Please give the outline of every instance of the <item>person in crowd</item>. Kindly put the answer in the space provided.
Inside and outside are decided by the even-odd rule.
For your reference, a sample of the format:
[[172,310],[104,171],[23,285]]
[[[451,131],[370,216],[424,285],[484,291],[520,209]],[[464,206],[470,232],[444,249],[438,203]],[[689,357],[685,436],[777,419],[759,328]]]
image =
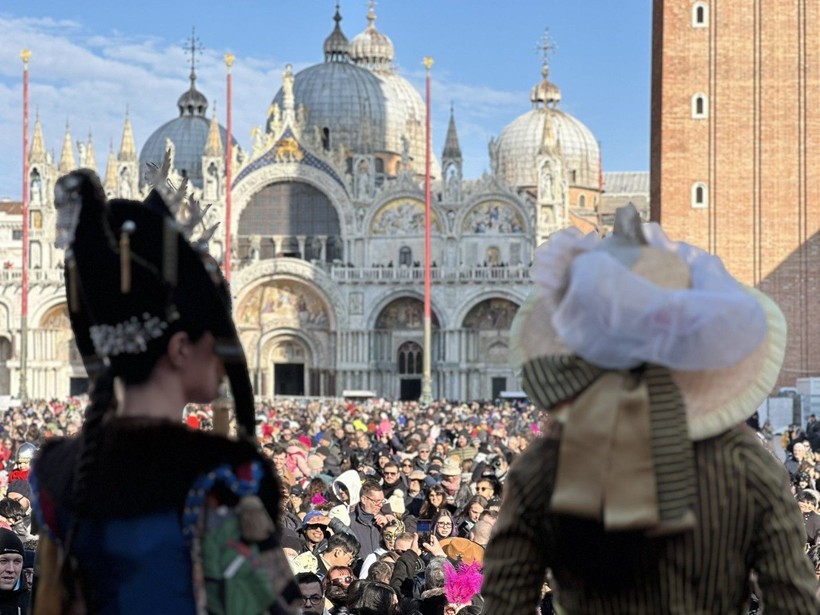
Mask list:
[[358,505],[360,497],[362,483],[357,470],[351,469],[344,472],[335,479],[332,484],[332,490],[335,497],[348,506],[352,510]]
[[18,536],[13,532],[4,528],[0,528],[0,615],[21,615],[27,612],[30,598],[30,590],[22,573],[25,555],[23,544]]
[[363,559],[378,549],[381,538],[381,530],[390,520],[381,510],[385,502],[384,494],[378,481],[374,479],[367,479],[362,483],[359,502],[351,511],[350,528],[359,541],[361,547],[360,554]]
[[296,479],[292,472],[287,468],[287,451],[286,447],[280,444],[272,444],[270,451],[270,458],[277,474],[282,482],[289,486],[292,486],[296,484]]
[[482,477],[476,484],[476,494],[482,496],[488,501],[497,495],[496,491],[495,482],[488,477]]
[[408,489],[405,477],[400,471],[398,465],[395,461],[389,460],[382,468],[382,488],[385,498],[390,498],[396,490],[400,490],[403,494],[407,493]]
[[332,568],[339,567],[352,568],[360,552],[360,545],[354,534],[347,532],[339,532],[333,534],[327,541],[323,547],[319,549],[318,566],[318,574],[324,577]]
[[794,477],[797,472],[807,453],[807,446],[802,441],[798,441],[793,444],[792,451],[788,453],[784,464],[790,475],[790,476]]
[[328,527],[330,521],[329,517],[317,510],[313,510],[306,515],[302,523],[301,533],[303,546],[302,550],[314,553],[319,544],[329,538],[330,534]]
[[400,469],[405,478],[409,480],[409,476],[413,473],[414,469],[414,463],[413,458],[408,457],[402,460],[400,465]]
[[324,615],[325,611],[324,604],[324,596],[322,582],[316,574],[308,572],[296,574],[295,580],[298,585],[300,593],[302,606],[301,615]]
[[486,520],[479,520],[470,531],[469,539],[479,545],[486,548],[489,541],[493,525],[493,524]]
[[368,581],[361,584],[361,591],[354,600],[350,603],[350,613],[353,615],[398,615],[398,597],[392,586],[378,582],[372,582]]
[[520,456],[506,478],[503,504],[484,558],[483,611],[497,615],[531,613],[538,605],[547,568],[556,580],[555,610],[572,613],[740,613],[748,597],[750,573],[756,572],[764,610],[782,613],[818,613],[817,582],[805,553],[802,520],[781,468],[744,423],[777,382],[786,344],[785,317],[764,293],[743,287],[728,274],[718,258],[684,242],[670,242],[657,225],[642,225],[633,205],[618,209],[612,234],[603,239],[574,230],[558,231],[537,251],[532,276],[538,283],[512,325],[511,347],[522,370],[522,387],[541,409],[559,417]]
[[431,446],[426,442],[421,442],[417,449],[417,457],[413,460],[415,468],[423,472],[426,472],[430,464],[431,450]]
[[322,582],[325,599],[325,606],[330,615],[337,615],[348,612],[347,607],[349,603],[348,591],[350,586],[356,579],[355,575],[350,567],[342,566],[333,566],[327,573]]
[[366,576],[366,580],[371,581],[375,581],[389,584],[393,574],[394,565],[386,561],[379,560],[373,563],[374,564],[370,567]]
[[481,515],[488,506],[488,500],[481,495],[474,495],[457,514],[455,518],[457,535],[468,539],[470,531],[479,520]]
[[[27,481],[33,458],[38,449],[36,445],[31,442],[23,442],[17,449],[15,455],[15,466],[9,475],[9,482],[12,483],[18,480]],[[31,429],[35,425],[30,425]]]
[[[107,202],[100,180],[91,170],[77,170],[59,179],[55,187],[59,244],[66,248],[66,296],[73,334],[94,388],[80,437],[53,439],[40,449],[30,477],[40,534],[38,550],[39,574],[35,613],[76,612],[185,613],[211,602],[212,608],[240,612],[296,612],[298,591],[279,545],[281,485],[268,460],[258,449],[253,395],[244,354],[232,319],[228,289],[216,262],[205,252],[205,242],[193,244],[172,217],[185,193],[171,189],[165,176],[170,159],[155,173],[156,187],[144,202],[117,199]],[[227,375],[233,399],[236,437],[229,440],[227,424],[223,434],[192,430],[182,420],[186,403],[208,403],[221,397],[220,388]],[[231,575],[224,575],[222,567],[236,560],[236,547],[265,554],[256,561],[239,560]],[[224,602],[226,595],[242,595],[242,609]],[[225,523],[205,524],[203,520],[218,511]],[[197,205],[190,201],[191,221],[197,226]]]
[[448,509],[452,511],[459,510],[465,506],[467,502],[473,495],[468,485],[462,482],[462,473],[460,465],[456,462],[454,458],[448,458],[445,462],[441,470],[442,479],[441,484],[445,491],[445,501]]
[[395,545],[397,537],[405,532],[405,525],[400,519],[391,519],[385,526],[381,528],[381,544],[376,550],[365,558],[361,567],[360,574],[361,578],[367,577],[370,566],[379,560],[380,556],[395,549]]
[[441,509],[434,518],[431,527],[433,528],[432,533],[439,541],[456,535],[455,519],[450,511],[445,509]]
[[25,510],[21,504],[16,500],[9,498],[3,498],[0,502],[0,527],[7,529],[13,530],[18,536],[25,535],[26,531],[25,525],[26,517]]
[[431,519],[437,515],[440,510],[452,508],[446,504],[446,489],[440,484],[435,484],[428,486],[425,490],[425,497],[416,515],[412,509],[409,512],[420,519]]
[[809,547],[820,544],[820,514],[818,514],[818,500],[816,494],[808,490],[804,490],[797,493],[796,500],[802,514],[805,528],[806,544]]

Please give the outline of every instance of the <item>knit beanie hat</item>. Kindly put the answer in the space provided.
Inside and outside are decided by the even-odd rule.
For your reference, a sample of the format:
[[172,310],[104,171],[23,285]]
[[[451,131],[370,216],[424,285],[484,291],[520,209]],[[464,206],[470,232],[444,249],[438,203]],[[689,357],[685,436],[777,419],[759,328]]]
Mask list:
[[4,528],[0,528],[0,554],[16,553],[24,557],[24,549],[23,544],[18,536],[13,531]]

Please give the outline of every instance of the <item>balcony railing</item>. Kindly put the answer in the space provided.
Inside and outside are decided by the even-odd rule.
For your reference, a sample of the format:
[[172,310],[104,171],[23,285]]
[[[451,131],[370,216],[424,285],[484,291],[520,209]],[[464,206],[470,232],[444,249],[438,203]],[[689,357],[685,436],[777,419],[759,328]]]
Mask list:
[[[431,267],[431,277],[433,282],[444,283],[499,282],[522,282],[529,281],[529,267],[522,265],[509,266],[467,267]],[[334,266],[331,271],[332,279],[340,283],[411,283],[424,282],[424,269],[420,267],[379,267],[365,268]]]
[[[64,271],[61,267],[60,269],[29,269],[29,283],[43,283],[64,284]],[[10,268],[0,268],[0,282],[22,282],[22,268],[16,267]]]

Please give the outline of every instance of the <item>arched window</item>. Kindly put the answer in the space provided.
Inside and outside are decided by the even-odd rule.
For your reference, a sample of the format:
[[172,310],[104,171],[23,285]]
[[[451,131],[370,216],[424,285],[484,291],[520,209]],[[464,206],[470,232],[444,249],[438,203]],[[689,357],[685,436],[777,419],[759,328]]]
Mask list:
[[698,2],[693,5],[692,12],[692,26],[698,28],[704,28],[709,26],[709,17],[708,4],[705,2]]
[[708,188],[706,184],[702,182],[697,182],[692,186],[691,203],[692,208],[704,209],[708,207],[709,202]]
[[325,151],[329,151],[331,148],[331,133],[330,128],[326,127],[322,127],[322,146]]
[[708,117],[708,100],[706,95],[702,93],[698,93],[692,96],[691,107],[692,118],[697,119],[703,119]]
[[414,342],[406,342],[399,348],[398,355],[398,371],[400,375],[420,375],[423,371],[423,362],[422,349],[420,345]]
[[405,266],[410,267],[412,264],[412,252],[411,248],[407,246],[400,247],[399,256],[399,266]]
[[583,208],[582,209],[586,207],[586,198],[583,194],[579,196],[578,203],[579,208]]

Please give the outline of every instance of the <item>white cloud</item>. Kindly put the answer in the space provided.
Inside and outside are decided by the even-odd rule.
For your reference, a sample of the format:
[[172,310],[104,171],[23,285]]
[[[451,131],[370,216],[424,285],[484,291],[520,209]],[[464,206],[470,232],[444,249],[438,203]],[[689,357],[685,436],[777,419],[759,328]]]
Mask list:
[[[104,36],[87,32],[76,22],[47,19],[22,19],[0,16],[0,58],[8,59],[0,64],[0,141],[3,145],[3,165],[0,169],[0,197],[20,198],[22,179],[22,62],[15,60],[24,46],[34,51],[30,66],[30,110],[32,131],[35,112],[39,111],[47,148],[59,158],[67,120],[74,140],[87,140],[89,132],[93,135],[98,171],[104,172],[110,143],[119,148],[125,114],[129,109],[138,149],[156,128],[177,116],[176,99],[187,89],[189,68],[180,45],[149,38],[134,39],[120,33]],[[488,166],[486,149],[489,137],[500,133],[505,123],[529,108],[527,92],[503,92],[487,86],[462,83],[442,71],[433,80],[433,121],[434,151],[440,154],[446,133],[451,100],[454,106],[467,177],[476,177]],[[233,135],[243,147],[249,148],[251,127],[264,122],[267,108],[280,86],[285,62],[271,57],[238,57],[233,68]],[[225,124],[226,77],[222,51],[206,49],[198,60],[197,88],[207,96],[211,106],[215,100],[220,123]],[[403,73],[423,95],[424,71]],[[291,59],[295,72],[310,64]]]

